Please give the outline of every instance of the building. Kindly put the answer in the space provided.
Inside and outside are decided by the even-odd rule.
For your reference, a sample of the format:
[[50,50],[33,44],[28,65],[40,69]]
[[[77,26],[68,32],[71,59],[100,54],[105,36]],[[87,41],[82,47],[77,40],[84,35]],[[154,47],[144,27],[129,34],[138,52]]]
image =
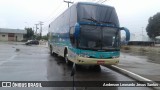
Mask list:
[[134,34],[136,33],[131,33],[130,36],[130,41],[153,41],[147,36],[149,35],[143,34],[143,35],[139,33]]
[[145,35],[141,34],[137,33],[139,34],[135,34],[131,33],[130,36],[130,42],[129,40],[128,45],[134,45],[147,46],[153,46],[155,44],[153,40],[151,40],[148,36],[144,34]]
[[26,31],[26,30],[15,29],[1,28],[0,29],[0,41],[21,41],[25,38],[23,38],[24,34],[28,33]]

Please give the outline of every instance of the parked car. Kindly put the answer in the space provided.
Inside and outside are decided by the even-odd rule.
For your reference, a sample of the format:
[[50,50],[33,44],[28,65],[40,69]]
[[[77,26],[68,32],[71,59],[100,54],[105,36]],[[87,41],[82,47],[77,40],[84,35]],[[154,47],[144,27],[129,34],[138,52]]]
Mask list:
[[37,40],[29,40],[24,44],[29,45],[39,45],[39,41]]

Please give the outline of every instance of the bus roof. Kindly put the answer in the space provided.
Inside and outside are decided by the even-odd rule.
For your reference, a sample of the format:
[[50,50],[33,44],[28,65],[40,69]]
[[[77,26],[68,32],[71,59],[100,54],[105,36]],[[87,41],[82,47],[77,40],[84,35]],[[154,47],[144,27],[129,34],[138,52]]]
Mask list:
[[107,22],[114,23],[118,28],[119,26],[119,22],[117,14],[115,8],[111,6],[101,4],[86,2],[78,2],[77,4],[76,2],[77,8],[77,17],[78,21],[86,22],[87,21],[83,19],[91,19],[91,18],[99,22]]
[[83,22],[87,23],[88,22],[92,22],[91,19],[96,21],[99,22],[107,23],[111,23],[115,24],[116,27],[119,27],[119,22],[117,14],[115,8],[111,6],[94,3],[86,2],[79,2],[74,4],[66,10],[53,21],[50,23],[49,28],[52,32],[53,28],[56,32],[57,31],[59,30],[56,28],[64,26],[72,27],[78,22]]
[[81,4],[90,5],[101,6],[105,6],[109,7],[114,8],[114,7],[107,5],[101,4],[90,2],[78,2],[74,4]]

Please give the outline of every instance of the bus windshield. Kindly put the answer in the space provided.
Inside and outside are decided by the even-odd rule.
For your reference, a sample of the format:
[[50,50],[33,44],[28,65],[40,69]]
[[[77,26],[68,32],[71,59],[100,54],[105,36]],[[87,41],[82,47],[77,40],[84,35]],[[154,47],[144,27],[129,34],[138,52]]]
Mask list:
[[117,28],[109,27],[92,26],[87,25],[82,25],[81,28],[80,34],[79,43],[78,47],[84,49],[99,50],[116,50],[118,49],[119,51],[119,30]]

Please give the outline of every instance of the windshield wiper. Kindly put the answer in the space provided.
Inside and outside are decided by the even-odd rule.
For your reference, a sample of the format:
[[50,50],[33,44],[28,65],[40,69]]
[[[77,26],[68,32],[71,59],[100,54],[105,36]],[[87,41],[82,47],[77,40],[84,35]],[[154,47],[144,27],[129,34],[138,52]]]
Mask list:
[[82,19],[88,20],[94,22],[99,23],[99,22],[91,17],[92,18],[84,18]]
[[102,21],[99,23],[111,24],[115,26],[116,26],[115,23],[111,22],[106,22]]
[[91,17],[92,18],[82,18],[86,20],[87,20],[98,23],[98,24],[103,23],[108,24],[112,24],[112,25],[116,26],[115,23],[111,22],[107,22],[101,21],[100,22],[96,20]]

